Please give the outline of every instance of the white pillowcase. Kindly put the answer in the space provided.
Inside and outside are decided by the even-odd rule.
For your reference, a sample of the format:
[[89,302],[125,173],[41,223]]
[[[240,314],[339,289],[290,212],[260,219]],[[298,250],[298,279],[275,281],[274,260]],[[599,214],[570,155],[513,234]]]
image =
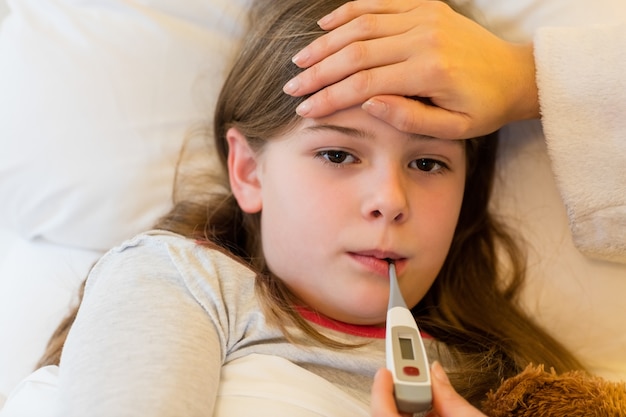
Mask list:
[[6,0],[0,0],[0,21],[5,18],[7,14],[8,16],[8,7],[6,3]]
[[78,290],[92,264],[101,256],[101,252],[66,247],[42,241],[33,242],[16,235],[11,235],[0,228],[0,240],[8,244],[0,253],[0,393],[8,395],[18,382],[31,372],[44,351],[51,335],[63,318],[68,314],[70,307],[76,304],[78,296]]
[[[183,143],[190,128],[211,121],[213,106],[236,43],[242,36],[249,0],[9,0],[11,15],[2,22],[0,34],[0,282],[0,392],[7,395],[17,382],[31,372],[49,337],[75,300],[79,285],[94,260],[106,249],[150,226],[170,205],[175,166]],[[203,147],[202,152],[192,152],[205,166],[215,164]]]
[[57,366],[47,366],[41,368],[34,372],[21,382],[16,387],[4,407],[0,404],[0,417],[53,417],[57,415],[58,409],[58,372],[59,370]]
[[0,228],[14,230],[23,236],[81,248],[104,250],[148,227],[169,208],[174,170],[183,140],[195,122],[211,122],[213,105],[234,45],[241,35],[248,0],[105,0],[94,2],[75,0],[15,0],[8,2],[13,12],[3,25],[0,37],[0,175]]
[[623,13],[623,0],[598,0],[591,2],[584,0],[460,0],[461,2],[469,4],[477,10],[476,19],[492,31],[505,39],[522,42],[532,39],[534,33],[539,27],[548,26],[562,26],[585,25],[617,23],[626,19]]

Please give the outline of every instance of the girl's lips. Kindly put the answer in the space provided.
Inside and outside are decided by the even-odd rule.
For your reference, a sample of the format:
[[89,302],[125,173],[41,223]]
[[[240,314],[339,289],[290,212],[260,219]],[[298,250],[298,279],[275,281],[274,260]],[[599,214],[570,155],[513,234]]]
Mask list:
[[389,261],[392,260],[396,265],[396,269],[399,275],[401,273],[406,262],[406,259],[390,253],[384,254],[378,253],[376,254],[364,252],[350,252],[349,255],[366,268],[382,276],[388,277],[389,269]]

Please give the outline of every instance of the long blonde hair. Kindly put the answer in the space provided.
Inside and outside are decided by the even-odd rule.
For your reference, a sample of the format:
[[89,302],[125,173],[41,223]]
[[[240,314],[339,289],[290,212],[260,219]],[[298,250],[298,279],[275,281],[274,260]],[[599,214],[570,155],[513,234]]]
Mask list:
[[[433,286],[413,312],[421,327],[448,347],[456,364],[451,376],[458,391],[477,405],[489,390],[497,387],[502,379],[515,375],[532,362],[563,371],[582,368],[580,364],[570,353],[525,315],[515,303],[524,278],[524,258],[513,237],[488,209],[494,173],[497,142],[495,135],[466,141],[468,168],[464,198],[458,224],[448,257]],[[267,140],[293,128],[300,121],[294,109],[302,99],[289,96],[282,92],[282,86],[300,70],[290,61],[293,55],[322,33],[316,23],[318,19],[339,6],[345,0],[257,0],[250,13],[250,27],[239,55],[226,80],[218,100],[213,125],[214,146],[225,173],[228,150],[225,131],[236,126],[246,137],[253,148],[260,149]],[[257,290],[268,315],[288,334],[284,320],[299,327],[316,341],[334,348],[351,348],[321,335],[296,312],[294,296],[267,268],[262,256],[259,215],[246,214],[240,210],[222,174],[223,192],[203,194],[182,193],[174,208],[155,226],[218,246],[258,272]]]

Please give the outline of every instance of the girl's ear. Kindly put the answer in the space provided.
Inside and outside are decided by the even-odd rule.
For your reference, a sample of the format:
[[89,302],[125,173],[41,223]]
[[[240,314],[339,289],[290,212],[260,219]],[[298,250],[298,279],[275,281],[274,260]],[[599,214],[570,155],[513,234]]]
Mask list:
[[242,210],[247,213],[256,213],[261,211],[262,203],[261,183],[258,174],[258,168],[257,155],[250,147],[244,135],[237,128],[230,128],[226,134],[229,147],[228,162],[228,170],[231,190]]

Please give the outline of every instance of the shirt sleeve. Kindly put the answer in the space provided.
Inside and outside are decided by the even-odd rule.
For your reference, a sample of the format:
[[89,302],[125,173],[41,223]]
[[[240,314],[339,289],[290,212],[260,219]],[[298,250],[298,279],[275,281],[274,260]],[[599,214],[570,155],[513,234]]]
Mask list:
[[626,51],[626,24],[616,25],[558,28],[543,28],[537,31],[535,38],[535,54],[542,120],[549,153],[558,187],[567,210],[574,242],[578,249],[589,257],[617,262],[626,263]]
[[220,329],[188,290],[175,265],[169,257],[166,249],[154,242],[149,246],[140,242],[122,247],[107,254],[94,268],[88,279],[84,299],[75,322],[65,345],[61,361],[59,386],[60,416],[120,417],[125,416],[210,416],[213,412],[223,355],[224,336]]

